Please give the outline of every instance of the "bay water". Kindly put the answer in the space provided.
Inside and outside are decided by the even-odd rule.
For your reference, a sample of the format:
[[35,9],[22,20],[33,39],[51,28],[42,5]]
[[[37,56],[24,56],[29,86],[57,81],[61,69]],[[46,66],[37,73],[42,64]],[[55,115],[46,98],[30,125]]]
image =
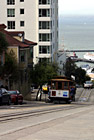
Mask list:
[[[60,16],[59,19],[59,49],[63,49],[63,46],[66,51],[66,49],[69,50],[94,50],[94,16],[83,16],[85,15],[81,16],[70,16],[66,15],[68,16]],[[77,54],[79,58],[83,58],[83,55],[87,52],[79,52],[75,53]],[[81,63],[85,63],[87,62],[83,62]],[[92,65],[94,65],[93,63]]]

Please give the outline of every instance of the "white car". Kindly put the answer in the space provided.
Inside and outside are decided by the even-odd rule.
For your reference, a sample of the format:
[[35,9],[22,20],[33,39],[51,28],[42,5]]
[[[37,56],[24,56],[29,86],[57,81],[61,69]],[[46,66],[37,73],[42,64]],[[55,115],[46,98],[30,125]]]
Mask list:
[[93,88],[93,84],[92,81],[86,81],[84,84],[84,88]]

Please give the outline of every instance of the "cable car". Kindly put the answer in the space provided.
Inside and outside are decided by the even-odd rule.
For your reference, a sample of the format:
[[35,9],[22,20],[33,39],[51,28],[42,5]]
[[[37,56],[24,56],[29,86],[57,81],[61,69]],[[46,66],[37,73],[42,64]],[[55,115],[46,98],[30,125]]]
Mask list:
[[74,86],[74,81],[64,78],[60,77],[59,79],[58,77],[54,79],[51,79],[51,86],[49,94],[49,97],[50,101],[55,103],[56,102],[60,103],[61,101],[65,101],[67,103],[71,103],[73,96],[72,98],[71,92],[71,88],[74,88],[74,93],[76,90]]

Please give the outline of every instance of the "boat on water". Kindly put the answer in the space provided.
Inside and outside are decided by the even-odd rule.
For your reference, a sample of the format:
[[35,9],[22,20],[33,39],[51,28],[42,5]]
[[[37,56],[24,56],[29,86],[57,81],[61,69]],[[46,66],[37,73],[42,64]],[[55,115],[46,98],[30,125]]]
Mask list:
[[69,55],[66,57],[73,59],[77,59],[78,57],[74,51],[73,54],[74,55]]
[[94,61],[94,53],[86,53],[84,56],[85,59],[89,60]]
[[84,65],[79,66],[86,71],[90,69],[90,66],[88,64],[84,64]]

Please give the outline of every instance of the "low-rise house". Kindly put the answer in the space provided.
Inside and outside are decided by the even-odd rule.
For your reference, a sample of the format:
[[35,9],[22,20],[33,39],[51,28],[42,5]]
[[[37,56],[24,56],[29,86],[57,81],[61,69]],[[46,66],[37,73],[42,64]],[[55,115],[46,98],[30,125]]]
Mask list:
[[[17,62],[19,65],[21,72],[21,83],[22,85],[20,87],[21,90],[21,87],[25,87],[24,84],[26,85],[28,84],[24,83],[24,77],[25,77],[25,82],[28,82],[28,80],[26,80],[27,79],[26,76],[26,72],[29,67],[32,67],[33,61],[33,48],[36,44],[37,46],[37,43],[27,40],[26,40],[24,36],[25,36],[24,32],[20,31],[22,32],[17,31],[19,32],[15,31],[17,32],[9,32],[5,30],[6,26],[3,24],[1,24],[0,27],[0,32],[2,32],[5,36],[8,43],[8,47],[7,52],[10,53],[8,52],[13,51],[15,55]],[[4,53],[4,51],[2,55],[1,54],[2,60],[1,58],[3,65],[4,63],[5,58]],[[13,84],[12,86],[14,87]]]

